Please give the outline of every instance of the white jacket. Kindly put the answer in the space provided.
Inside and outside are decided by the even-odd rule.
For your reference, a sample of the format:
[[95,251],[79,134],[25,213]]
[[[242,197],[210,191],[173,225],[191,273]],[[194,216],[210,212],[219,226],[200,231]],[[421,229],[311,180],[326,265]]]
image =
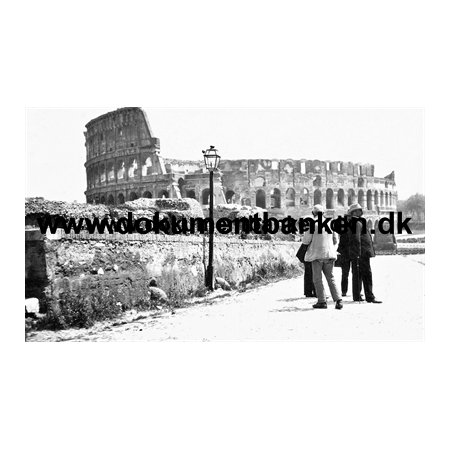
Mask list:
[[337,253],[336,249],[337,239],[335,233],[330,234],[323,230],[320,235],[317,231],[317,225],[313,234],[310,230],[305,232],[303,240],[303,244],[310,244],[305,255],[305,262],[311,262],[320,259],[337,259]]

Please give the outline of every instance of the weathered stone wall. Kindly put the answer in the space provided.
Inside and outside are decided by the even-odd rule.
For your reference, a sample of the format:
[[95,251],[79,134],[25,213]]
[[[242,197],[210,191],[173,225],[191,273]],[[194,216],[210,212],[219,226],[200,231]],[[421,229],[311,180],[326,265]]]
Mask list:
[[145,112],[141,108],[129,107],[120,109],[103,115],[92,120],[87,124],[85,133],[87,189],[85,193],[88,203],[121,204],[128,200],[134,200],[141,197],[148,198],[163,197],[180,198],[177,185],[174,187],[174,176],[167,176],[164,161],[159,153],[160,144],[159,139],[154,136]]
[[[208,254],[208,236],[120,235],[74,235],[70,238],[63,234],[50,239],[43,237],[37,241],[37,234],[26,242],[26,267],[39,267],[39,280],[34,279],[33,271],[27,270],[26,284],[38,291],[37,282],[42,283],[41,289],[45,297],[40,299],[43,312],[59,302],[83,300],[88,296],[101,301],[108,299],[114,303],[118,302],[130,308],[142,303],[148,296],[148,283],[151,278],[156,278],[159,287],[166,291],[171,301],[175,304],[184,299],[204,292],[204,277]],[[232,287],[239,287],[254,280],[269,279],[278,276],[293,276],[301,274],[301,268],[295,256],[299,243],[260,240],[246,240],[217,236],[215,244],[215,275],[228,281]],[[46,275],[46,282],[41,278],[44,271]],[[38,245],[39,253],[35,252]]]
[[[344,214],[352,203],[357,202],[363,207],[366,217],[374,221],[384,214],[397,209],[397,194],[394,172],[384,177],[375,177],[375,165],[340,161],[321,161],[301,158],[297,160],[287,159],[257,159],[221,160],[219,171],[214,174],[214,204],[232,203],[269,209],[271,216],[301,216],[309,214],[314,204],[322,204],[330,215]],[[86,135],[87,160],[86,164],[87,182],[87,203],[119,204],[142,197],[193,198],[206,208],[209,203],[209,174],[202,161],[161,158],[159,140],[154,137],[144,111],[139,108],[123,108],[99,117],[88,123]]]

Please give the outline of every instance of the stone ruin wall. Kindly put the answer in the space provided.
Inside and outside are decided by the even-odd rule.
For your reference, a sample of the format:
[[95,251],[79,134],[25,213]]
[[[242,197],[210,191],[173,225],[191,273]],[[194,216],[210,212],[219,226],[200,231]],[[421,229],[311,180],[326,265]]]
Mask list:
[[[208,236],[120,235],[66,235],[62,233],[46,236],[35,230],[27,230],[26,235],[26,297],[38,297],[42,312],[53,302],[69,298],[81,300],[87,296],[98,296],[113,295],[122,303],[132,308],[137,299],[148,296],[149,279],[155,278],[159,287],[167,293],[171,301],[183,300],[205,291],[205,267],[208,261]],[[217,236],[215,240],[214,263],[216,277],[221,277],[228,281],[233,288],[245,287],[247,283],[284,276],[292,277],[301,274],[302,270],[295,255],[298,249],[298,243],[260,240],[246,240]]]

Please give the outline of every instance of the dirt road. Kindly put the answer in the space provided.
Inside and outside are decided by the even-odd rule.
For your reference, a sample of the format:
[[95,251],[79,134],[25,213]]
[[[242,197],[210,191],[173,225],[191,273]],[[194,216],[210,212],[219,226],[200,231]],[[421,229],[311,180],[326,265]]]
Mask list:
[[[191,341],[242,340],[421,340],[423,336],[423,287],[424,255],[409,256],[378,256],[372,260],[375,295],[383,304],[352,303],[351,297],[344,297],[344,310],[336,311],[330,297],[328,310],[315,310],[310,307],[316,299],[303,298],[303,277],[276,282],[242,293],[236,293],[208,304],[202,304],[176,310],[175,314],[163,314],[159,317],[147,317],[134,322],[117,326],[96,327],[89,330],[67,330],[59,332],[41,332],[30,335],[27,340],[32,341],[48,340],[107,341],[143,341],[186,340]],[[340,269],[336,269],[336,276],[340,281]]]

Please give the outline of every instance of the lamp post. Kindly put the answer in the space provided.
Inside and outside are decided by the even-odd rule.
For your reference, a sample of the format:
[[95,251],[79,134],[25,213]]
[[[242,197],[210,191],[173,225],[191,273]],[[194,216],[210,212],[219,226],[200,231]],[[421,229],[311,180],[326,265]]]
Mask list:
[[210,146],[210,149],[203,151],[205,165],[209,172],[210,176],[209,181],[210,181],[209,196],[209,216],[210,220],[209,239],[209,256],[206,277],[206,285],[210,290],[214,290],[214,275],[213,264],[214,226],[214,217],[213,213],[214,201],[214,171],[218,168],[221,157],[217,154],[217,150],[214,146]]

